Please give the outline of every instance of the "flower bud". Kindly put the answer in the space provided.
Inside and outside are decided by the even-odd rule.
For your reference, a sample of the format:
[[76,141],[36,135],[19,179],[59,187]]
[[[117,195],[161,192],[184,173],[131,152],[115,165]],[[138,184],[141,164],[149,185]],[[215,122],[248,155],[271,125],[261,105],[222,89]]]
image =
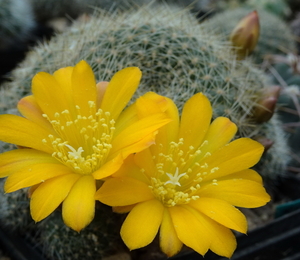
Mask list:
[[243,18],[237,25],[233,30],[230,36],[230,42],[231,40],[233,46],[238,48],[236,50],[238,59],[242,59],[249,55],[254,49],[256,45],[259,38],[260,30],[259,19],[257,11],[253,11]]
[[263,94],[261,99],[259,101],[257,106],[254,111],[254,117],[256,121],[256,122],[260,123],[267,122],[271,118],[274,113],[276,105],[279,95],[281,89],[280,86],[278,86],[274,85],[265,90]]

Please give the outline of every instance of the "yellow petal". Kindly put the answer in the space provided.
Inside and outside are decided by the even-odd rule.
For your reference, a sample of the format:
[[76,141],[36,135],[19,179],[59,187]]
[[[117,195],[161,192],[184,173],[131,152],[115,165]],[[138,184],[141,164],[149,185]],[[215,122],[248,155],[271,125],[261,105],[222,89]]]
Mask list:
[[133,157],[135,165],[136,165],[139,167],[139,171],[140,173],[142,168],[144,171],[144,175],[143,173],[144,178],[146,177],[148,181],[149,181],[151,177],[155,177],[157,169],[153,159],[153,156],[149,148],[146,149],[136,154]]
[[57,112],[61,112],[69,108],[68,105],[70,105],[66,102],[67,98],[63,89],[62,91],[62,86],[58,83],[54,76],[48,73],[44,72],[40,72],[34,76],[32,82],[32,92],[35,99],[42,111],[47,114],[50,119],[54,119],[54,114]]
[[132,96],[136,90],[140,82],[141,77],[142,73],[137,67],[128,67],[116,73],[112,78],[108,85],[101,104],[100,108],[106,112],[110,112],[112,118],[117,119],[119,115],[124,108],[130,100]]
[[202,146],[201,150],[202,154],[206,154],[208,152],[212,153],[214,152],[228,143],[233,138],[237,131],[237,129],[236,125],[227,118],[223,117],[218,117],[212,122],[206,135],[203,140],[207,140],[207,144]]
[[105,204],[112,206],[125,206],[137,203],[144,201],[154,199],[153,194],[147,184],[143,182],[130,178],[123,177],[121,178],[111,178],[105,181],[104,183],[96,193],[95,198]]
[[[72,94],[75,105],[80,107],[80,114],[83,116],[89,116],[91,109],[95,114],[96,108],[97,94],[96,83],[94,75],[92,69],[86,61],[83,60],[78,63],[75,66],[71,77],[72,81]],[[95,106],[91,108],[89,105],[89,101],[95,102]]]
[[223,256],[230,257],[235,249],[236,247],[236,242],[235,238],[232,233],[229,229],[217,223],[193,208],[186,205],[181,207],[174,207],[170,208],[171,216],[173,220],[174,226],[180,240],[185,244],[193,249],[199,253],[203,255],[210,249],[216,253]]
[[158,200],[154,199],[154,200],[147,201],[139,204],[134,207],[128,215],[123,224],[121,228],[121,236],[123,240],[127,247],[131,250],[139,248],[146,246],[152,242],[156,235],[158,231],[159,227],[161,223],[164,210],[163,206]]
[[23,169],[29,168],[33,165],[39,163],[59,163],[57,160],[50,155],[46,153],[39,151],[31,149],[18,149],[10,151],[0,154],[0,178],[5,177],[11,174],[12,173],[19,171]]
[[237,246],[236,239],[231,230],[221,225],[216,222],[205,216],[202,217],[204,217],[206,221],[206,225],[207,225],[211,233],[213,238],[211,242],[210,249],[211,250],[215,253],[221,256],[228,257],[226,258],[231,258],[232,255]]
[[114,156],[118,153],[122,153],[125,159],[129,154],[133,153],[138,152],[148,147],[153,144],[155,139],[154,135],[157,129],[171,121],[162,113],[159,114],[155,114],[148,117],[142,119],[130,125],[123,131],[117,136],[113,139],[112,144],[111,156]]
[[53,75],[53,76],[57,82],[60,86],[60,91],[65,99],[65,103],[68,104],[69,108],[69,112],[71,113],[74,111],[75,111],[73,98],[72,97],[73,86],[72,85],[72,80],[71,80],[74,67],[69,67],[71,66],[67,67],[61,68],[54,72]]
[[80,175],[76,174],[68,174],[52,178],[41,184],[38,187],[33,193],[31,197],[30,205],[31,215],[33,219],[37,222],[42,220],[52,213],[60,204],[64,200],[68,194],[74,183],[79,179]]
[[44,128],[29,120],[19,116],[13,115],[0,115],[0,140],[8,143],[12,143],[18,145],[35,149],[49,153],[53,153],[52,147],[48,146],[41,141],[47,137],[50,133]]
[[129,125],[135,122],[144,117],[166,111],[167,99],[164,97],[152,92],[147,92],[147,93],[137,99],[137,101],[125,109],[120,115],[116,124],[116,128],[115,135],[116,136],[121,132]]
[[209,229],[207,228],[205,218],[199,213],[195,215],[195,209],[192,213],[187,207],[183,206],[176,206],[168,208],[174,225],[174,227],[179,239],[186,245],[194,250],[200,254],[204,256],[204,255],[208,250],[210,246],[211,242],[213,238]]
[[[203,160],[207,163],[208,167],[206,170],[209,174],[205,176],[205,182],[213,179],[217,179],[223,176],[243,170],[251,167],[256,164],[259,160],[264,150],[263,146],[259,143],[255,141],[248,138],[240,138],[219,149],[210,156]],[[211,169],[219,169],[214,171],[210,173]]]
[[179,115],[177,107],[174,102],[170,99],[169,98],[165,98],[166,101],[164,105],[165,113],[167,117],[171,119],[171,121],[165,125],[160,128],[158,133],[156,137],[156,146],[151,146],[150,150],[152,151],[152,154],[157,154],[160,152],[164,152],[161,149],[167,150],[169,146],[170,142],[175,141],[175,143],[178,139],[179,123]]
[[109,84],[110,83],[106,81],[102,81],[96,84],[97,96],[97,103],[96,105],[97,109],[99,108],[102,102],[104,94],[105,93],[107,88]]
[[[147,167],[138,167],[136,163],[134,162],[136,161],[135,159],[137,155],[142,153],[143,155],[138,158],[137,160],[142,159],[144,163],[147,160],[143,160],[145,157],[143,152],[148,150],[149,149],[145,149],[145,150],[135,155],[132,154],[128,156],[124,162],[119,170],[113,174],[113,177],[117,177],[115,178],[122,177],[128,177],[133,178],[142,182],[146,183],[150,182],[150,181],[149,177],[145,174],[145,172],[142,172],[141,168],[145,169],[146,172],[146,168]],[[153,165],[153,160],[151,160],[150,164],[152,163]]]
[[226,201],[231,204],[235,206],[248,208],[252,208],[259,207],[264,205],[270,201],[270,196],[266,192],[263,186],[259,183],[255,181],[239,179],[233,179],[231,180],[217,181],[217,183],[204,184],[200,190],[198,196],[203,197],[214,198]]
[[228,175],[224,176],[217,180],[227,180],[238,179],[242,179],[249,180],[257,182],[262,185],[263,185],[263,180],[261,176],[255,171],[251,169],[247,169]]
[[191,146],[196,147],[200,146],[207,131],[211,121],[212,113],[212,108],[210,102],[204,94],[198,93],[191,97],[185,104],[182,113],[180,126],[179,133],[179,138],[184,138],[184,144],[182,148],[183,151],[187,150]]
[[201,198],[195,201],[192,201],[189,205],[209,217],[213,220],[219,223],[228,228],[233,229],[242,233],[247,233],[247,222],[245,216],[237,209],[226,201],[212,198],[201,197]]
[[103,165],[91,175],[97,180],[105,178],[111,175],[117,171],[122,165],[124,160],[122,155],[120,154],[119,153],[116,157],[110,160]]
[[51,125],[47,119],[42,116],[43,112],[38,105],[35,99],[32,95],[31,95],[21,99],[18,103],[18,109],[23,116],[40,126],[44,127],[48,131],[53,134],[54,133],[52,125]]
[[70,169],[64,165],[60,164],[46,163],[38,163],[30,165],[23,168],[16,172],[10,174],[6,180],[4,188],[6,193],[9,193],[23,188],[32,186],[36,184],[41,183],[51,178],[58,176],[73,173]]
[[94,198],[96,190],[96,186],[95,181],[91,175],[85,175],[80,178],[73,186],[66,199],[64,200],[62,210],[63,219],[66,225],[78,232],[89,224],[93,220],[95,211],[95,198]]
[[169,257],[170,257],[178,253],[181,249],[183,244],[178,237],[176,232],[169,212],[167,208],[166,210],[165,208],[162,221],[160,229],[160,246],[162,251]]

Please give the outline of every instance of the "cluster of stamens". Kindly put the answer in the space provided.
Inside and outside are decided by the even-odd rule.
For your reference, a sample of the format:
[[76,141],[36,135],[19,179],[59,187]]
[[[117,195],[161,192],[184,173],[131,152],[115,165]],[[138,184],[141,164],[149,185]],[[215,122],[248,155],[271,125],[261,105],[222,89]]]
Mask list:
[[95,108],[95,103],[90,100],[89,106],[93,112],[88,115],[81,115],[79,106],[76,106],[76,113],[71,113],[67,110],[65,110],[60,113],[55,113],[54,119],[50,119],[48,115],[44,114],[43,115],[52,125],[58,136],[49,135],[47,139],[41,140],[46,144],[51,145],[54,150],[52,156],[71,168],[76,172],[82,174],[90,174],[99,168],[105,161],[109,152],[112,147],[111,143],[115,127],[114,128],[115,121],[110,118],[110,113],[99,109],[95,112],[92,108]]
[[[207,175],[216,171],[218,168],[209,169],[208,165],[204,159],[211,155],[208,151],[202,155],[201,148],[209,143],[205,140],[202,145],[197,149],[191,146],[185,151],[181,150],[184,143],[184,141],[182,137],[177,144],[176,142],[170,142],[167,152],[161,152],[152,158],[156,163],[156,176],[151,178],[151,183],[150,187],[155,197],[161,201],[165,206],[170,207],[180,204],[186,204],[193,200],[199,199],[198,192],[201,186],[200,184]],[[161,143],[159,149],[162,151],[166,151],[165,150]],[[213,184],[215,185],[216,181],[214,179]]]

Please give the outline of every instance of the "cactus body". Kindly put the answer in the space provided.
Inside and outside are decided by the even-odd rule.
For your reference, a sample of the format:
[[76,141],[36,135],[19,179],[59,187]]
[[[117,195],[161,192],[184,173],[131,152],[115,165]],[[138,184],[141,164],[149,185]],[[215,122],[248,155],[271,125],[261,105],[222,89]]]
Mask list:
[[[281,139],[270,150],[267,161],[261,161],[263,166],[258,171],[266,178],[275,178],[273,168],[277,169],[276,174],[281,174],[286,166],[288,149],[276,118],[262,124],[258,124],[253,117],[253,110],[258,104],[261,94],[268,86],[267,80],[262,72],[254,67],[250,61],[236,61],[228,42],[220,41],[212,35],[186,11],[158,7],[152,10],[144,8],[131,13],[117,14],[107,14],[101,13],[85,23],[76,23],[66,32],[56,36],[48,43],[42,44],[34,49],[23,63],[13,73],[12,82],[6,84],[0,94],[0,108],[2,113],[13,109],[20,98],[30,93],[31,78],[39,71],[53,72],[59,68],[72,65],[83,59],[91,65],[95,73],[97,81],[109,80],[116,71],[129,66],[137,66],[143,71],[143,77],[135,98],[145,92],[152,91],[172,98],[181,110],[185,101],[197,92],[202,92],[208,96],[213,106],[214,116],[226,116],[236,123],[239,129],[239,136],[267,136],[274,137],[274,132],[279,134]],[[40,226],[40,232],[44,242],[46,252],[50,259],[74,259],[74,253],[82,257],[80,248],[70,243],[70,239],[53,239],[52,233],[60,236],[62,221],[53,229],[53,223],[57,223],[54,215],[47,225]],[[93,243],[89,243],[90,235],[83,235],[79,241],[84,245],[91,244],[85,250],[91,253],[88,259],[98,259],[97,251],[93,251]],[[88,228],[90,234],[96,234],[93,230],[98,227],[93,222]],[[96,233],[104,235],[107,230]],[[102,242],[104,247],[110,246]],[[97,247],[98,251],[105,250]]]
[[[285,54],[291,52],[296,52],[296,47],[294,39],[290,29],[286,23],[278,17],[260,8],[258,11],[260,22],[260,36],[256,47],[251,55],[254,59],[256,63],[261,63],[265,56],[269,54]],[[237,8],[220,13],[205,22],[205,26],[209,28],[217,34],[223,35],[224,39],[228,39],[231,32],[239,21],[253,10],[247,7]]]

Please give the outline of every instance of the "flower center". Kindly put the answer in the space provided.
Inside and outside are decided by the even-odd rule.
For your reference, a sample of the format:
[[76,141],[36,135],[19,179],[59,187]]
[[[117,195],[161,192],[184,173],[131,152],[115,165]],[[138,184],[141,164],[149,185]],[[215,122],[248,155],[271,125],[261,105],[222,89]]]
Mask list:
[[101,167],[106,160],[110,150],[112,147],[111,143],[115,127],[114,128],[115,121],[110,118],[110,112],[103,112],[100,108],[96,111],[91,108],[95,108],[95,103],[90,100],[89,105],[91,109],[90,115],[86,116],[81,115],[80,111],[80,107],[76,106],[76,110],[73,114],[69,110],[65,110],[60,113],[55,113],[55,119],[50,119],[45,113],[43,116],[48,119],[59,137],[54,137],[53,135],[49,135],[47,139],[42,140],[43,142],[52,146],[54,151],[51,155],[64,164],[71,168],[76,172],[82,174],[90,174]]
[[200,184],[207,175],[214,172],[219,169],[217,167],[210,169],[205,159],[211,155],[209,152],[202,154],[201,149],[208,144],[208,141],[204,141],[202,145],[197,149],[191,146],[183,150],[184,141],[182,137],[178,143],[172,142],[169,145],[167,151],[163,147],[161,143],[159,146],[160,153],[159,151],[158,155],[153,157],[156,163],[156,176],[151,178],[151,185],[149,186],[155,197],[161,201],[165,206],[170,207],[180,204],[186,204],[193,200],[199,199],[198,193],[200,188]]

